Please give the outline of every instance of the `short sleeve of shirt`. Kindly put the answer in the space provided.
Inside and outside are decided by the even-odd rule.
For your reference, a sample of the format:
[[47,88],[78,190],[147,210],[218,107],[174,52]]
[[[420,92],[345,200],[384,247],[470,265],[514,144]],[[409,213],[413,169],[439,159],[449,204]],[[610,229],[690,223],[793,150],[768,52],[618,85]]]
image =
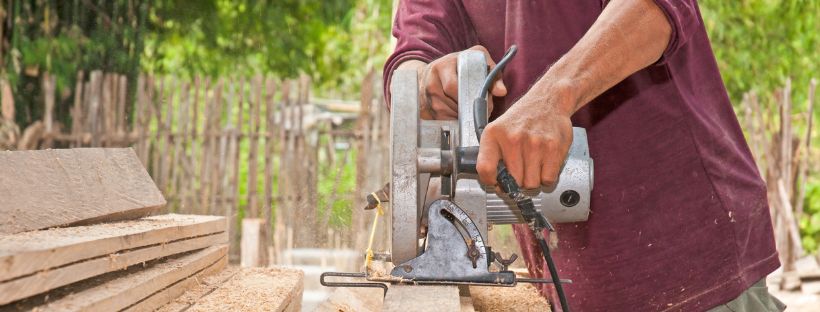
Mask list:
[[697,4],[695,0],[653,0],[663,12],[669,21],[671,28],[670,40],[667,47],[658,63],[663,65],[670,56],[675,54],[681,47],[685,45],[694,32],[700,30],[703,26],[699,16]]

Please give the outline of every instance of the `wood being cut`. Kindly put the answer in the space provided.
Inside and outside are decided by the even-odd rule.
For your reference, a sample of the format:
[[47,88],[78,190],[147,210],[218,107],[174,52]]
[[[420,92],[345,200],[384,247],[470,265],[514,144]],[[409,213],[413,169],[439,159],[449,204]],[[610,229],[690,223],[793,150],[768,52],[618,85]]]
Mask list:
[[168,214],[170,215],[153,216],[136,220],[111,223],[27,232],[10,235],[0,235],[0,283],[23,276],[84,260],[116,253],[126,250],[148,246],[168,243],[177,240],[222,232],[226,231],[226,222],[224,217]]
[[484,312],[519,311],[542,311],[546,312],[551,311],[549,302],[544,297],[540,296],[536,288],[532,284],[520,283],[513,287],[469,286],[472,301],[475,311]]
[[185,291],[185,287],[193,287],[196,283],[189,280],[203,277],[221,270],[227,263],[227,244],[208,248],[163,261],[159,261],[143,269],[116,278],[94,286],[75,291],[34,309],[40,311],[152,311],[172,300],[174,295],[178,295]]
[[267,268],[231,268],[220,274],[206,280],[204,285],[187,292],[170,304],[159,309],[159,311],[176,311],[199,312],[224,311],[267,311],[290,312],[300,311],[304,284],[304,273],[300,270],[275,267]]
[[382,311],[389,312],[415,312],[438,311],[460,311],[461,306],[458,287],[454,286],[433,286],[405,285],[397,284],[390,287],[385,298]]
[[5,304],[92,277],[114,271],[121,270],[133,265],[168,256],[209,247],[227,242],[227,232],[221,232],[212,234],[174,241],[168,243],[127,250],[121,252],[82,261],[13,279],[0,283],[0,304]]
[[166,201],[131,148],[82,148],[27,151],[0,151],[0,219],[0,234],[9,234],[52,227],[128,219],[145,216],[163,207]]

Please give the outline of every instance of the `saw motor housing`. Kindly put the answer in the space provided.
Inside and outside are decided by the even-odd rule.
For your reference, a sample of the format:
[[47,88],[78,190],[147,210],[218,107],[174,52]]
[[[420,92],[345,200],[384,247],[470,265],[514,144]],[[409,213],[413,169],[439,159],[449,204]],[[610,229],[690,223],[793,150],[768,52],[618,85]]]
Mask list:
[[[469,150],[476,151],[479,143],[475,130],[473,115],[473,101],[479,94],[487,74],[488,68],[484,53],[476,51],[464,51],[458,55],[458,120],[421,120],[419,114],[419,90],[416,70],[398,70],[393,73],[391,87],[391,142],[390,157],[391,185],[389,194],[391,209],[391,261],[398,266],[424,254],[420,240],[432,234],[425,231],[428,216],[433,214],[427,210],[431,206],[451,207],[435,201],[442,198],[447,199],[457,206],[453,210],[463,210],[467,218],[455,218],[472,224],[463,227],[476,228],[478,233],[470,233],[471,229],[461,230],[466,240],[471,236],[480,235],[479,240],[486,243],[487,232],[490,225],[525,223],[514,202],[505,196],[499,196],[494,189],[480,185],[474,170],[465,170],[474,164],[474,159],[465,158],[463,151]],[[553,223],[585,222],[589,215],[590,197],[593,181],[593,162],[589,154],[586,132],[583,128],[574,127],[573,132],[573,141],[556,185],[552,187],[529,191],[537,210]],[[434,230],[431,223],[429,230]]]

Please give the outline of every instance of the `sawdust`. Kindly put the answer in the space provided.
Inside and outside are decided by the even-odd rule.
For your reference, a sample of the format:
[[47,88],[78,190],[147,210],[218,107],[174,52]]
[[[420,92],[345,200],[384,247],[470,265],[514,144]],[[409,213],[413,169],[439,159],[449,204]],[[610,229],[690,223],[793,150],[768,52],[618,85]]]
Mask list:
[[389,278],[393,277],[388,272],[392,270],[392,265],[382,261],[373,260],[369,267],[365,267],[367,274],[368,278],[373,279],[378,279]]
[[232,269],[212,278],[216,280],[224,274],[229,274],[235,270],[236,272],[230,279],[220,284],[210,293],[199,299],[184,295],[176,300],[193,300],[192,304],[187,311],[193,312],[202,311],[268,311],[299,310],[303,288],[304,273],[300,270],[274,267],[270,268],[250,268]]
[[500,287],[470,286],[470,292],[475,310],[479,312],[506,311],[550,311],[550,306],[547,300],[538,293],[536,288],[531,284],[520,283],[513,287]]

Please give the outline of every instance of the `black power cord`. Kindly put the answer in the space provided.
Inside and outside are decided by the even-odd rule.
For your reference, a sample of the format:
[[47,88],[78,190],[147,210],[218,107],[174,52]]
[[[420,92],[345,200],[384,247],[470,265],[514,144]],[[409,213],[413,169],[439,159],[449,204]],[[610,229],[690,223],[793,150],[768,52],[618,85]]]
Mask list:
[[[556,231],[551,223],[540,213],[535,210],[533,201],[530,197],[523,193],[513,177],[509,172],[502,159],[498,165],[496,178],[501,190],[514,200],[521,213],[537,240],[548,267],[554,285],[559,298],[562,309],[566,312],[570,311],[560,279],[548,245],[543,233],[544,228],[552,232]],[[476,134],[479,142],[484,129],[488,123],[488,95],[489,89],[499,72],[501,72],[517,51],[516,45],[512,45],[499,62],[490,72],[485,80],[479,96],[474,101],[474,121]]]

